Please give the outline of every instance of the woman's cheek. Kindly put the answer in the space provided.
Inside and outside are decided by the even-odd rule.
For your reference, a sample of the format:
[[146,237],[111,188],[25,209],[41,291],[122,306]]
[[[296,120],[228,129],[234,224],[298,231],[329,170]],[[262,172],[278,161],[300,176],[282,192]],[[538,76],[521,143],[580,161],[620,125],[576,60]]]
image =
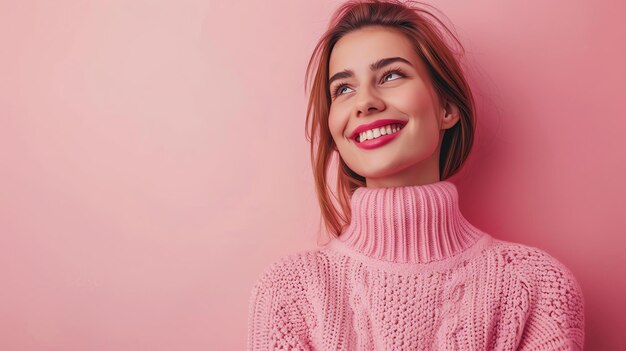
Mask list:
[[328,122],[329,128],[334,139],[336,132],[336,118],[334,118],[332,111],[329,115]]
[[331,134],[336,142],[343,134],[343,132],[346,127],[347,122],[345,118],[341,118],[337,110],[332,107],[332,104],[329,114],[329,119],[328,121]]

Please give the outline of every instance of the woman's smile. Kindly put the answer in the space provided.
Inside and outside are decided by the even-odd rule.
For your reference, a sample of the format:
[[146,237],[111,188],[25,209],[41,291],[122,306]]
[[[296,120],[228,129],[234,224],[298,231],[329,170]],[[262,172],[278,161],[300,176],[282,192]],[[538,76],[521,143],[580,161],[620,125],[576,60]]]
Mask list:
[[400,132],[404,127],[402,124],[391,124],[383,127],[371,129],[361,133],[356,136],[355,140],[357,146],[363,149],[368,150],[380,147],[388,143],[394,139],[398,136]]

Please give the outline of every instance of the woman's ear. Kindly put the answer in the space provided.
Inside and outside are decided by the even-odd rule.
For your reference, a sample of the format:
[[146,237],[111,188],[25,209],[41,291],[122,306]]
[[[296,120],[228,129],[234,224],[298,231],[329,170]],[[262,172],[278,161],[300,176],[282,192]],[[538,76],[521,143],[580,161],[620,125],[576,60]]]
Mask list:
[[440,129],[448,129],[452,127],[457,123],[460,118],[459,110],[457,106],[450,102],[446,101],[444,104],[443,115],[440,121]]

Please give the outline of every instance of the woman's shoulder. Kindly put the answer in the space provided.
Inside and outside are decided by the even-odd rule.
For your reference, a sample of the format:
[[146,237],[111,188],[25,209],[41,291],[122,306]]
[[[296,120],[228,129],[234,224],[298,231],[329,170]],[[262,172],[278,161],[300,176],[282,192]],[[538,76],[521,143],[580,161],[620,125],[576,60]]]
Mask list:
[[271,287],[283,289],[286,288],[298,288],[298,286],[306,286],[306,279],[318,265],[317,263],[324,259],[322,250],[321,248],[300,250],[281,255],[262,268],[256,280],[255,286],[263,285],[266,289]]
[[552,294],[557,293],[570,294],[582,299],[582,289],[573,271],[560,260],[543,249],[529,245],[494,238],[493,244],[491,249],[496,255],[498,260],[512,272],[536,288],[540,294]]
[[525,244],[494,238],[491,250],[499,255],[505,264],[517,265],[521,268],[528,268],[542,271],[546,270],[553,271],[557,271],[563,274],[572,274],[572,271],[561,261],[546,251],[537,247]]

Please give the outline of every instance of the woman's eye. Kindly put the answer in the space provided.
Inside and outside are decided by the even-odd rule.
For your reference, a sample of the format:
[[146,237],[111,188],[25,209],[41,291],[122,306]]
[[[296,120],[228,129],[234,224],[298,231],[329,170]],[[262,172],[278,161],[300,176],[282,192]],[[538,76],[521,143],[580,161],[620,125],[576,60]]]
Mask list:
[[400,78],[401,75],[397,73],[393,72],[390,73],[384,77],[386,78],[395,74],[396,76],[397,74]]
[[[394,74],[401,78],[404,76],[401,72],[397,71],[392,71],[385,74],[384,77],[385,78],[383,81],[387,81],[394,80],[396,79],[386,79]],[[333,96],[333,97],[337,97],[338,96],[343,95],[343,89],[348,88],[348,86],[344,84],[345,85],[341,85],[335,89]]]
[[339,93],[337,94],[341,94],[342,90],[349,87],[345,86],[341,86],[343,87],[338,88],[337,92]]
[[342,85],[341,85],[335,89],[333,94],[333,98],[343,94],[341,93],[344,88],[348,88],[348,86],[344,84]]

